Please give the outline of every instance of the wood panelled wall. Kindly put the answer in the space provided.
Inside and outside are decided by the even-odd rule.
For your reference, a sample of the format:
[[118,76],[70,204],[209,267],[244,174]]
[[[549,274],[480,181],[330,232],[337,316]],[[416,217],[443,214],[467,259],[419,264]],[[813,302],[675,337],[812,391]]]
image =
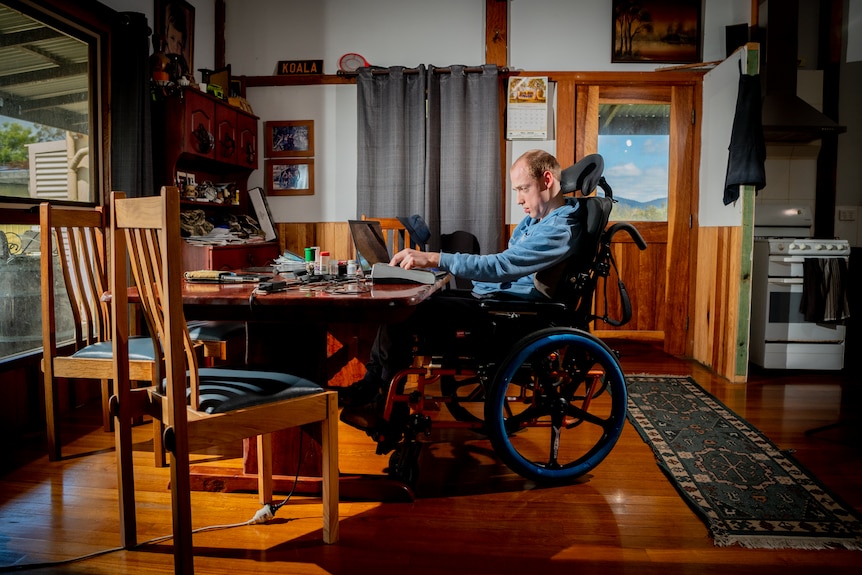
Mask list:
[[331,259],[346,260],[355,258],[355,250],[350,235],[348,224],[344,222],[312,222],[310,223],[276,223],[277,231],[282,252],[286,249],[298,255],[303,256],[305,247],[318,246],[324,251],[329,251]]
[[694,340],[693,358],[733,382],[746,382],[747,374],[736,374],[736,357],[738,334],[737,318],[740,295],[741,252],[743,228],[739,227],[700,227],[697,255],[696,283],[694,311],[692,315],[694,333],[698,335]]

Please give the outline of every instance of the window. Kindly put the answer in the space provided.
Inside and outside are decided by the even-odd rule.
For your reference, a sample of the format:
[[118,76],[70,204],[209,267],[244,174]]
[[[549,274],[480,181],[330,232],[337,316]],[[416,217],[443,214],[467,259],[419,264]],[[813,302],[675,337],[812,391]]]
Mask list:
[[630,221],[668,221],[668,188],[670,132],[670,104],[634,104],[616,103],[599,105],[598,152],[604,157],[606,177],[613,183],[614,197],[620,201],[614,208],[614,219]]
[[[71,6],[61,12],[50,7],[69,5],[52,0],[39,2],[8,0],[0,3],[0,159],[0,363],[41,349],[41,309],[38,217],[34,215],[34,206],[43,201],[90,204],[99,203],[98,183],[100,148],[96,84],[99,48],[106,32],[87,6]],[[75,21],[90,23],[84,27]]]

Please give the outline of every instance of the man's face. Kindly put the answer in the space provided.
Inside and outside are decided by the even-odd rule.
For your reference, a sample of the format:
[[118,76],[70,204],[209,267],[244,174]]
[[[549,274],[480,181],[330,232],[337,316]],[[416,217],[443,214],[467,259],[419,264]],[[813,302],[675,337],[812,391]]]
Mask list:
[[525,213],[536,219],[543,219],[550,211],[551,192],[550,187],[553,177],[551,173],[547,171],[542,174],[542,179],[538,180],[532,177],[524,163],[517,163],[512,168],[510,174],[513,190],[516,195],[516,203],[523,207]]

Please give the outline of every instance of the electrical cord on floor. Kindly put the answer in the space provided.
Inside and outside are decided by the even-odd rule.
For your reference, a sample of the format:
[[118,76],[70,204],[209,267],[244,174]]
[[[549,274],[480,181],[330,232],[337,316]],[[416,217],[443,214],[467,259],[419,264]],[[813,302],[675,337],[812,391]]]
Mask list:
[[[257,524],[263,524],[273,519],[277,511],[291,499],[298,485],[302,458],[302,433],[300,433],[298,451],[299,455],[296,467],[296,473],[292,488],[285,498],[279,503],[267,503],[255,513],[252,519],[240,523],[206,526],[192,530],[192,534],[210,531],[221,530]],[[5,566],[0,566],[0,573],[15,572],[61,566],[124,550],[124,547],[115,547],[68,559],[51,562]],[[164,542],[173,538],[172,534],[151,539],[133,546],[130,550],[139,549],[145,546]]]
[[299,481],[300,470],[302,459],[302,447],[303,433],[299,432],[299,437],[298,452],[299,456],[297,461],[295,478],[291,489],[285,498],[279,503],[267,503],[253,515],[255,516],[247,523],[252,524],[265,523],[274,518],[276,512],[291,499],[295,491]]

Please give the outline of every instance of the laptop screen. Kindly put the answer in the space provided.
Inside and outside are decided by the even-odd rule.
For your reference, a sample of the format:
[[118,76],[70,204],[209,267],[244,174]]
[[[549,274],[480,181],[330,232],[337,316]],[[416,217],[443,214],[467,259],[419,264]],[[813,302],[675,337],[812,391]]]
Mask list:
[[369,271],[374,263],[389,263],[391,257],[387,248],[380,223],[375,220],[348,220],[350,231],[357,253],[358,262],[365,271]]

